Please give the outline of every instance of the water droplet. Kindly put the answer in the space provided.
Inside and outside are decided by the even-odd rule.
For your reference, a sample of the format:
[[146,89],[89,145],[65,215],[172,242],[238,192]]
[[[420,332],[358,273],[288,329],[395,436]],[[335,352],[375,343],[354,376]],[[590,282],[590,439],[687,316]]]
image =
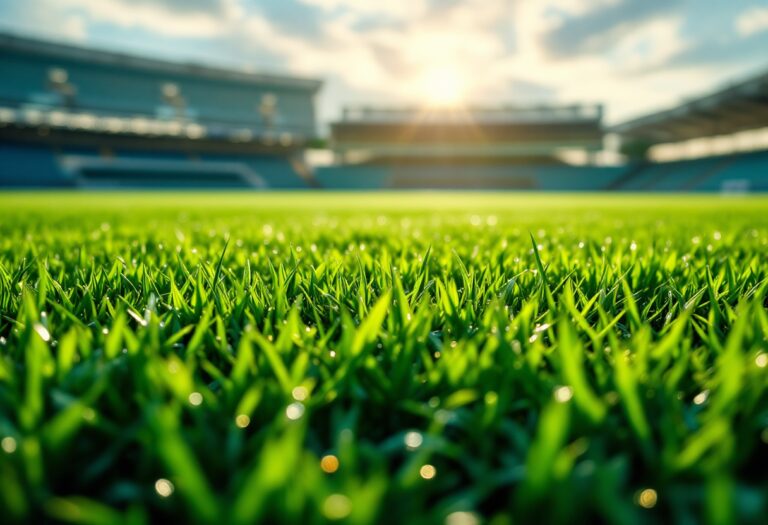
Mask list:
[[573,389],[569,386],[562,386],[555,389],[554,393],[554,397],[556,401],[561,403],[565,403],[571,400],[573,396]]
[[294,402],[289,405],[286,409],[286,416],[291,420],[297,420],[301,418],[305,412],[305,408],[303,404],[299,402]]
[[339,462],[338,458],[334,455],[329,454],[322,457],[320,462],[320,466],[323,471],[327,473],[333,473],[337,471],[339,467]]
[[10,454],[14,453],[17,448],[17,441],[12,437],[8,436],[3,438],[0,442],[0,446],[5,453]]
[[433,465],[429,464],[424,464],[420,469],[419,473],[422,478],[428,480],[433,479],[436,475],[436,469]]
[[650,488],[646,488],[639,492],[637,499],[637,503],[642,507],[648,509],[655,507],[658,497],[657,493],[654,489]]
[[309,394],[308,389],[303,386],[296,386],[292,391],[292,397],[297,401],[302,401],[306,400]]
[[43,341],[48,342],[51,337],[49,332],[46,327],[39,323],[35,323],[33,327],[34,331],[40,336]]
[[445,525],[480,525],[480,519],[474,512],[459,511],[451,513],[447,516],[445,521]]
[[693,399],[694,404],[699,405],[700,405],[704,404],[707,400],[709,395],[709,390],[704,390],[695,396]]
[[414,431],[410,431],[405,434],[404,441],[406,448],[410,450],[414,450],[418,448],[422,445],[423,441],[423,436],[418,432]]
[[189,403],[194,406],[198,406],[202,404],[203,401],[203,397],[201,393],[197,392],[192,392],[188,397]]
[[342,494],[332,494],[325,499],[322,510],[325,517],[331,520],[339,520],[345,518],[351,513],[352,507],[350,499],[346,496]]
[[168,480],[163,478],[159,478],[155,483],[154,487],[157,494],[164,498],[168,497],[173,494],[174,490],[174,485]]

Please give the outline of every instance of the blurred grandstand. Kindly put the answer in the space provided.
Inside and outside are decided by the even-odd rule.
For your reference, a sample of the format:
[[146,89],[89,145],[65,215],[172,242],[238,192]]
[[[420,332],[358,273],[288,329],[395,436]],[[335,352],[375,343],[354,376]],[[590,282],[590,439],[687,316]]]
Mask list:
[[[341,121],[332,126],[332,145],[337,156],[337,165],[317,169],[316,178],[322,187],[357,189],[398,188],[509,189],[559,191],[698,191],[740,193],[768,191],[768,73],[667,110],[605,129],[602,124],[602,108],[598,106],[542,107],[450,110],[347,108]],[[588,161],[597,157],[606,132],[621,137],[625,161],[612,167],[587,162],[577,166],[562,161],[562,154],[569,150],[580,150]]]
[[[768,73],[669,109],[608,128],[603,125],[603,108],[598,105],[444,108],[399,108],[369,107],[345,108],[341,120],[332,124],[330,142],[335,162],[312,169],[305,161],[307,148],[318,140],[314,103],[321,81],[177,63],[44,42],[8,35],[0,37],[0,187],[70,187],[74,188],[187,187],[278,189],[501,189],[569,191],[685,191],[740,192],[768,191]],[[624,161],[610,166],[597,163],[607,135],[620,136]],[[580,166],[567,161],[574,152],[581,155]]]
[[558,160],[559,155],[570,150],[594,153],[603,148],[602,107],[598,105],[574,105],[570,106],[550,106],[479,108],[345,108],[342,121],[332,124],[332,146],[337,157],[338,165],[317,169],[316,176],[321,186],[340,188],[400,188],[585,190],[608,184],[623,172],[623,168],[575,167]]
[[302,162],[302,152],[307,142],[316,138],[314,98],[321,85],[321,81],[174,63],[44,42],[0,34],[0,148],[0,187],[184,187],[301,188],[312,184],[310,172]]

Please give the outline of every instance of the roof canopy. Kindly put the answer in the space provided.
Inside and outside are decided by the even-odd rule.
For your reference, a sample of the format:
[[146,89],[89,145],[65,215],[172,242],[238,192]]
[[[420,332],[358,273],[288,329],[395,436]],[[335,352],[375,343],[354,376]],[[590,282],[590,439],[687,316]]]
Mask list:
[[317,92],[323,84],[321,80],[284,75],[262,73],[233,68],[225,68],[193,63],[184,63],[136,56],[129,54],[94,49],[72,45],[16,36],[11,34],[0,33],[0,53],[11,51],[28,55],[36,55],[54,59],[65,59],[92,64],[104,64],[120,68],[126,68],[158,72],[165,74],[183,75],[246,84],[266,85],[292,88]]
[[615,126],[611,130],[630,140],[640,140],[652,143],[677,142],[697,138],[729,134],[768,126],[768,71],[758,76],[710,94],[690,100],[674,108],[644,116]]

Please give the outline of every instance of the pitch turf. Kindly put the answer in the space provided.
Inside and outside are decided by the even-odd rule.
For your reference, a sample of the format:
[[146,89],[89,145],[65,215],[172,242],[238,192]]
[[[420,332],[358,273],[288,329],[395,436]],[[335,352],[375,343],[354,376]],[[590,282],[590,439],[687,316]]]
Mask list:
[[159,194],[0,194],[0,507],[3,522],[141,523],[376,523],[469,525],[481,523],[764,523],[768,505],[768,199],[752,198],[461,195],[443,194],[244,196],[163,193]]

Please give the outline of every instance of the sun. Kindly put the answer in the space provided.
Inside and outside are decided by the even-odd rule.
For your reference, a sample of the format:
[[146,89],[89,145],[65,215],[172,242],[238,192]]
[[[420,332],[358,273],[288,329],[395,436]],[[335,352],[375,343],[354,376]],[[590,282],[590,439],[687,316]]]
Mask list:
[[422,95],[428,104],[432,106],[450,107],[460,104],[463,100],[465,92],[465,85],[463,77],[455,67],[447,66],[441,66],[428,69],[424,74],[421,83],[421,87]]

